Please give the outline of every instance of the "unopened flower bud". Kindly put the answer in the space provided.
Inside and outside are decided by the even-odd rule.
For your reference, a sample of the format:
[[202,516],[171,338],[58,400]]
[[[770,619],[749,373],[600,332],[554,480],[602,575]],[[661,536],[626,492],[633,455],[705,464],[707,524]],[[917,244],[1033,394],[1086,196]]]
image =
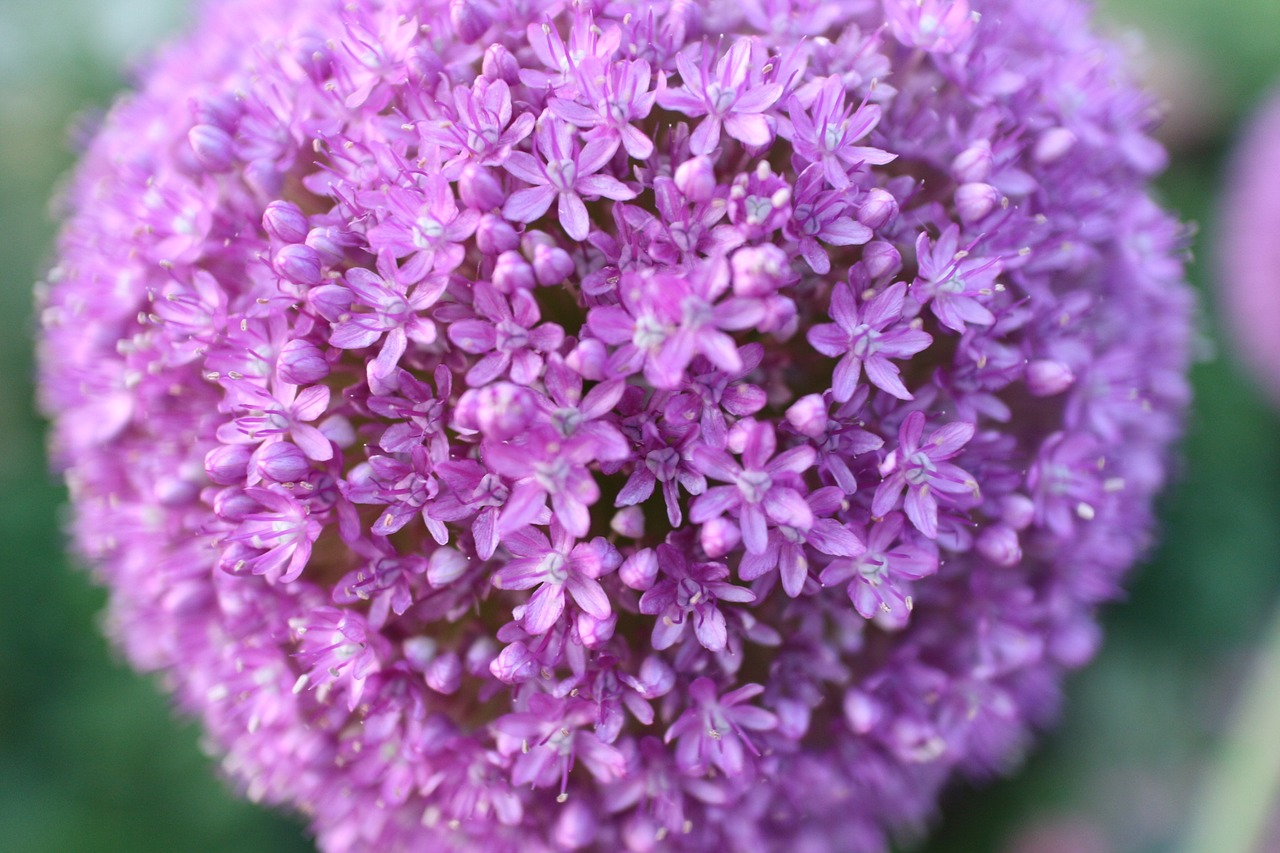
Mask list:
[[519,83],[520,64],[507,48],[500,44],[495,44],[488,47],[484,54],[482,62],[482,73],[484,77],[493,80],[501,80],[511,85]]
[[517,249],[519,245],[519,237],[513,226],[499,215],[493,214],[486,214],[481,217],[475,236],[477,247],[483,254],[493,256]]
[[277,441],[262,445],[254,454],[253,465],[256,472],[264,478],[282,483],[295,482],[305,479],[311,469],[310,461],[297,446],[287,441]]
[[188,132],[189,144],[201,166],[212,172],[223,172],[230,168],[234,160],[234,141],[228,133],[215,125],[207,124],[198,124]]
[[601,341],[594,339],[587,339],[579,341],[572,351],[565,357],[565,363],[587,381],[600,381],[605,378],[608,353]]
[[1044,397],[1053,396],[1067,390],[1074,382],[1074,374],[1066,364],[1055,360],[1042,359],[1031,361],[1026,367],[1026,382],[1028,390],[1035,396]]
[[330,263],[338,263],[345,259],[347,248],[355,245],[356,241],[351,232],[344,228],[333,226],[323,226],[311,229],[308,233],[305,241],[306,245],[315,250],[325,260]]
[[899,212],[899,205],[897,200],[891,193],[880,187],[875,187],[868,191],[857,211],[857,221],[873,230],[880,228],[896,218]]
[[618,576],[629,588],[639,591],[648,590],[656,580],[658,573],[658,565],[656,556],[653,550],[647,548],[639,551],[624,560],[618,571]]
[[987,141],[983,140],[971,145],[955,157],[951,163],[950,172],[953,179],[959,183],[983,182],[987,181],[990,175],[993,162],[993,155],[990,145]]
[[862,263],[868,275],[873,279],[879,279],[891,276],[902,268],[902,258],[898,250],[890,243],[882,241],[874,241],[863,247]]
[[490,664],[489,669],[492,675],[505,683],[512,684],[525,682],[537,676],[539,665],[523,642],[515,642],[506,646]]
[[865,734],[873,729],[879,722],[883,714],[883,705],[874,698],[862,690],[852,689],[845,692],[843,704],[844,717],[853,731],[859,734]]
[[506,294],[514,293],[519,290],[528,290],[534,288],[536,284],[536,275],[532,266],[518,251],[508,250],[499,255],[492,277],[493,283],[497,289]]
[[306,239],[310,228],[307,218],[296,204],[281,200],[275,200],[268,204],[264,210],[262,222],[265,230],[271,237],[284,243],[303,243]]
[[538,412],[536,397],[528,388],[509,382],[497,382],[478,389],[467,390],[459,401],[455,415],[462,426],[479,430],[485,436],[501,441],[510,440],[524,431]]
[[288,341],[280,350],[277,356],[277,373],[283,381],[297,385],[310,385],[323,380],[330,372],[330,366],[319,347],[304,339],[296,338]]
[[994,524],[983,530],[977,538],[976,547],[979,554],[996,565],[1006,567],[1017,565],[1022,560],[1022,553],[1017,534],[1014,529],[1004,524]]
[[704,550],[711,559],[716,559],[725,555],[734,549],[742,538],[739,528],[732,522],[724,518],[715,518],[705,523],[702,527],[700,533],[700,542]]
[[696,203],[705,203],[713,198],[717,185],[713,160],[704,155],[690,158],[681,163],[676,169],[674,179],[677,187],[686,198]]
[[498,179],[491,170],[473,163],[468,163],[463,169],[457,183],[459,199],[468,207],[480,211],[490,211],[501,207],[507,197]]
[[1001,517],[1005,524],[1014,530],[1022,530],[1031,525],[1035,516],[1035,504],[1028,496],[1018,493],[1014,493],[1005,496],[1000,500]]
[[483,5],[472,0],[451,0],[449,7],[450,21],[461,41],[466,44],[472,44],[481,38],[492,24],[492,19]]
[[608,617],[601,619],[584,612],[579,612],[576,621],[577,633],[583,644],[588,648],[598,648],[612,638],[617,624],[617,613],[611,613]]
[[759,297],[772,295],[788,279],[790,272],[790,262],[785,252],[778,246],[771,244],[741,248],[734,253],[731,260],[733,290],[736,295],[747,297]]
[[828,406],[822,395],[814,393],[804,396],[791,405],[786,412],[786,419],[798,432],[810,438],[816,438],[822,435],[827,429],[829,418]]
[[457,653],[453,651],[446,651],[433,659],[425,668],[424,677],[425,682],[433,691],[445,695],[451,695],[460,688],[462,676],[462,663]]
[[273,263],[276,272],[292,283],[304,286],[311,286],[321,283],[323,268],[319,253],[305,244],[289,244],[281,248],[274,256]]
[[448,546],[440,546],[434,550],[428,560],[427,580],[432,587],[439,588],[447,586],[457,580],[467,571],[469,564],[468,558],[458,550]]
[[538,245],[534,251],[533,268],[538,284],[544,286],[550,286],[562,283],[574,273],[575,267],[573,260],[565,250],[557,246]]
[[581,799],[570,799],[558,813],[552,832],[552,838],[557,850],[568,851],[579,850],[591,844],[595,839],[598,832],[598,822],[593,810]]
[[1055,127],[1043,131],[1037,139],[1032,152],[1033,159],[1037,162],[1043,164],[1050,164],[1064,157],[1074,146],[1077,140],[1075,134],[1066,128],[1060,127]]
[[639,539],[644,536],[645,526],[645,520],[642,508],[638,506],[628,506],[618,510],[613,516],[610,523],[611,530],[620,536],[633,539]]
[[204,469],[209,481],[219,485],[234,485],[243,482],[247,472],[249,461],[253,451],[251,445],[233,444],[231,445],[220,445],[207,453],[204,462]]
[[1001,199],[1000,193],[995,187],[985,183],[965,183],[958,187],[955,193],[955,203],[957,212],[963,222],[969,223],[978,221],[985,217],[999,206]]

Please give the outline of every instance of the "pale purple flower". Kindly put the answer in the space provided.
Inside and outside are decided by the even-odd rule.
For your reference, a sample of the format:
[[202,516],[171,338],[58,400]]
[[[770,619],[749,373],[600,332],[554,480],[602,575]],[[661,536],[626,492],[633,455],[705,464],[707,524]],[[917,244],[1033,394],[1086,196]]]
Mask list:
[[608,619],[611,610],[608,597],[597,580],[606,570],[600,541],[575,543],[575,538],[557,524],[553,524],[550,538],[532,527],[510,533],[504,540],[504,546],[514,557],[492,576],[492,584],[499,589],[536,589],[523,607],[522,625],[533,635],[545,633],[559,618],[565,607],[566,592],[583,611],[599,619]]
[[802,445],[778,453],[775,432],[771,424],[746,421],[743,425],[744,439],[739,466],[724,449],[702,446],[693,451],[693,466],[711,479],[733,484],[711,487],[694,501],[690,511],[690,521],[701,523],[731,511],[737,518],[747,554],[763,554],[767,547],[767,533],[770,525],[807,529],[814,524],[813,512],[796,486],[801,474],[813,464],[816,454],[810,446]]
[[870,527],[866,535],[866,550],[861,554],[834,560],[821,572],[820,579],[825,586],[848,582],[847,592],[859,614],[868,619],[885,615],[896,625],[904,625],[912,608],[909,582],[934,574],[939,566],[936,551],[927,540],[918,544],[913,542],[909,531],[904,532],[904,517],[895,511]]
[[845,190],[850,184],[849,171],[861,165],[883,165],[896,159],[896,155],[873,147],[854,144],[870,133],[881,120],[881,109],[875,104],[865,103],[855,108],[846,105],[846,91],[843,81],[836,75],[824,80],[813,102],[807,106],[794,94],[788,101],[788,114],[793,128],[790,137],[796,156],[803,162],[820,165],[828,184],[835,190]]
[[719,143],[722,127],[731,137],[751,146],[765,146],[772,140],[773,130],[763,113],[780,98],[783,88],[779,83],[763,83],[752,76],[752,41],[739,38],[711,67],[710,56],[704,46],[699,53],[695,47],[676,55],[682,86],[678,89],[668,89],[659,96],[659,105],[694,117],[705,116],[693,132],[690,142],[692,152],[697,155],[710,154]]
[[486,385],[510,372],[511,380],[526,386],[537,379],[543,368],[543,353],[555,351],[563,339],[563,329],[554,323],[539,323],[540,314],[536,301],[528,291],[518,290],[508,298],[486,283],[480,282],[474,289],[474,308],[480,317],[453,321],[448,327],[450,341],[466,352],[482,356],[466,374],[467,383],[472,386]]
[[715,653],[724,649],[727,642],[727,622],[718,602],[741,603],[755,601],[755,595],[751,591],[728,582],[729,569],[721,563],[693,563],[677,548],[664,544],[654,552],[642,550],[629,559],[637,561],[653,561],[664,577],[644,593],[639,602],[640,612],[655,616],[652,639],[654,648],[660,651],[669,648],[688,634],[691,627],[699,645]]
[[687,772],[694,775],[703,775],[713,767],[732,777],[741,774],[748,754],[759,757],[760,751],[753,741],[750,732],[769,731],[777,726],[777,717],[773,713],[746,703],[764,691],[764,686],[757,684],[747,684],[718,697],[714,680],[703,677],[693,682],[689,689],[692,706],[666,731],[665,740],[676,740],[676,762]]
[[846,402],[851,398],[865,368],[868,380],[882,390],[902,400],[914,399],[902,382],[899,369],[889,360],[908,358],[928,347],[933,338],[909,322],[904,322],[903,311],[906,285],[898,281],[859,307],[849,285],[842,282],[835,285],[832,293],[830,311],[835,323],[813,326],[808,333],[809,343],[822,354],[840,359],[835,368],[832,383],[833,397],[838,402]]
[[957,456],[974,435],[974,427],[971,423],[958,422],[947,424],[933,431],[926,440],[923,435],[925,416],[917,411],[907,416],[900,427],[898,447],[887,456],[880,467],[884,480],[877,489],[871,508],[873,515],[883,516],[894,507],[906,489],[905,511],[914,526],[931,539],[938,536],[938,501],[953,502],[956,496],[968,493],[977,496],[978,486],[974,477],[954,464],[944,461]]
[[556,202],[559,221],[572,240],[585,241],[591,224],[583,199],[609,198],[615,200],[629,200],[637,194],[616,178],[606,174],[598,174],[616,150],[616,141],[598,135],[579,148],[570,124],[545,113],[540,119],[534,134],[536,156],[522,152],[513,152],[503,165],[513,176],[533,186],[514,192],[503,207],[503,215],[516,222],[532,222],[545,214],[552,203]]

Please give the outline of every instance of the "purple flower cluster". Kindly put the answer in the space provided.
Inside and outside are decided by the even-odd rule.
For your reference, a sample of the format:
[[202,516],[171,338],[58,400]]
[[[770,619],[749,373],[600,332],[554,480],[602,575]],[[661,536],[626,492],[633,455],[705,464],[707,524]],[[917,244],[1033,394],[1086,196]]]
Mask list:
[[110,588],[110,629],[139,668],[162,671],[183,709],[200,717],[228,773],[250,797],[301,810],[325,851],[882,851],[891,832],[926,819],[945,779],[1004,767],[1054,707],[1061,673],[1086,661],[1098,642],[1094,615],[1150,541],[1151,509],[1185,405],[1191,295],[1182,280],[1183,231],[1144,192],[1163,156],[1146,135],[1152,113],[1076,0],[763,0],[633,3],[628,0],[235,0],[208,4],[196,34],[154,61],[135,95],[108,115],[70,187],[59,261],[42,288],[42,403],[55,421],[54,453],[70,484],[76,544]]

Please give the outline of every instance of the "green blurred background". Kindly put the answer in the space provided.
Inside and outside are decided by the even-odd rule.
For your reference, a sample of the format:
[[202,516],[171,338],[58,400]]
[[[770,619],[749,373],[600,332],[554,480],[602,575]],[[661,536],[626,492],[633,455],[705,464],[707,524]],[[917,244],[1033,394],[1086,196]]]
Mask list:
[[[1254,102],[1280,80],[1280,0],[1106,0],[1101,11],[1105,25],[1139,51],[1147,78],[1169,103],[1164,137],[1174,160],[1160,187],[1165,203],[1198,226],[1193,276],[1204,295],[1204,358],[1194,373],[1196,395],[1180,481],[1163,503],[1164,544],[1130,583],[1130,600],[1107,609],[1107,643],[1093,667],[1071,678],[1061,725],[1042,740],[1016,775],[979,788],[958,786],[948,797],[926,853],[1278,853],[1280,834],[1267,850],[1238,849],[1221,833],[1209,843],[1188,841],[1188,828],[1203,818],[1206,802],[1237,801],[1236,790],[1257,791],[1262,777],[1240,757],[1263,756],[1280,738],[1280,704],[1253,723],[1234,723],[1241,696],[1256,679],[1255,663],[1280,600],[1280,420],[1239,373],[1215,316],[1210,262],[1216,189],[1229,147]],[[64,555],[59,523],[65,493],[46,471],[41,424],[32,412],[31,284],[48,262],[54,226],[49,201],[70,165],[72,131],[103,109],[125,78],[120,70],[182,24],[186,3],[173,0],[0,0],[0,299],[0,314],[16,322],[0,343],[0,432],[14,449],[0,456],[0,847],[20,853],[150,853],[156,851],[280,852],[312,850],[300,824],[236,800],[200,747],[194,726],[174,719],[155,682],[127,671],[96,627],[104,596]]]

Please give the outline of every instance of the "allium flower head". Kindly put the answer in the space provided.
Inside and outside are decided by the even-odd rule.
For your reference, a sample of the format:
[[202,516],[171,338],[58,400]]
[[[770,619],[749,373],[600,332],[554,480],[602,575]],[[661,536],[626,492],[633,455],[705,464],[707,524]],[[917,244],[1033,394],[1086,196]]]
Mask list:
[[1088,659],[1096,643],[1094,612],[1150,541],[1151,508],[1185,404],[1190,295],[1182,280],[1183,233],[1144,190],[1161,157],[1146,135],[1151,111],[1075,0],[669,3],[442,0],[236,0],[207,4],[195,34],[160,56],[103,123],[68,191],[59,262],[42,288],[42,403],[55,421],[53,452],[70,483],[76,544],[110,589],[110,630],[139,668],[160,671],[248,796],[300,810],[325,851],[883,851],[890,832],[922,822],[949,776],[1003,767],[1053,708],[1060,674]]

